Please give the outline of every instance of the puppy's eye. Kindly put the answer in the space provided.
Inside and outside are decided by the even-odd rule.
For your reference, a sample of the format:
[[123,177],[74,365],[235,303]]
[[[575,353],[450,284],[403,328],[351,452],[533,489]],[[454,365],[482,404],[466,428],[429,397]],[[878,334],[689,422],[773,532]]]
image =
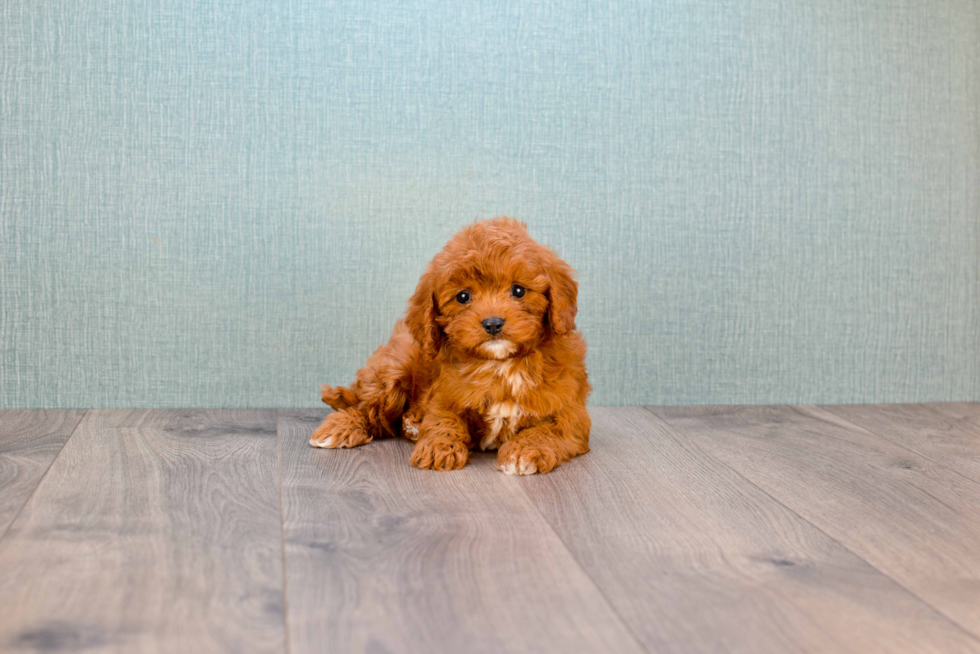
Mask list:
[[458,303],[465,304],[469,302],[471,298],[470,294],[466,291],[460,291],[455,297]]
[[519,284],[513,284],[511,291],[512,296],[519,299],[525,296],[526,290],[524,287]]

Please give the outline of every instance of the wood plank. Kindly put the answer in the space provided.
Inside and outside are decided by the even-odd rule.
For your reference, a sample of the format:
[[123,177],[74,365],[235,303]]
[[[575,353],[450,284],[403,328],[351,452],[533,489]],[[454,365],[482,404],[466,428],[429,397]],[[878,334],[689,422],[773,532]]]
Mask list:
[[965,419],[975,422],[980,421],[980,402],[942,402],[938,403],[932,403],[928,405],[957,419]]
[[88,652],[282,652],[285,648],[279,497],[274,410],[99,410],[87,414],[0,545],[0,649],[19,651],[84,650]]
[[81,410],[26,409],[0,409],[0,537],[1,539],[81,420],[85,412]]
[[980,524],[976,510],[980,503],[980,487],[924,457],[863,430],[818,407],[689,407],[652,409],[655,413],[695,442],[698,446],[754,483],[977,637],[980,633]]
[[592,452],[564,473],[523,479],[526,492],[650,652],[937,652],[975,652],[978,643],[946,618],[741,477],[712,458],[646,410],[625,408],[592,408]]
[[958,419],[969,419],[973,421],[980,421],[980,402],[941,402],[939,403],[931,403],[930,406],[950,415]]
[[974,403],[953,404],[851,405],[828,406],[820,407],[879,436],[908,448],[976,482],[980,482],[980,411]]
[[308,438],[328,410],[281,411],[279,423],[290,648],[293,654],[312,652],[641,652],[640,646],[522,491],[517,480],[493,469],[493,454],[477,454],[466,468],[452,472],[421,471],[408,464],[412,445],[403,439],[381,441],[350,450],[321,450],[308,447]]

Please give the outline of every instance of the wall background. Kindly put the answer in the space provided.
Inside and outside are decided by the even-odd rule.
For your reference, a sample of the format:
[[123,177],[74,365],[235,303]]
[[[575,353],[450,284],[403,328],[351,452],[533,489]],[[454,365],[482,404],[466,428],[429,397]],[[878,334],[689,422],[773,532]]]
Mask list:
[[580,272],[580,328],[589,342],[594,405],[980,400],[980,9],[974,0],[558,2],[402,2],[383,8],[365,0],[340,5],[319,0],[6,0],[0,4],[0,407],[316,406],[319,382],[346,382],[391,329],[426,262],[459,226],[476,218],[508,213],[526,220],[537,239],[553,246]]

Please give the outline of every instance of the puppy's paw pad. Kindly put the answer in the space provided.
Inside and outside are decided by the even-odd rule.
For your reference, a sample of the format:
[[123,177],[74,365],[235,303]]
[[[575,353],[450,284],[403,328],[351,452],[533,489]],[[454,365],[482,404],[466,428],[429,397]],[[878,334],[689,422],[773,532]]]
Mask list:
[[497,469],[508,475],[518,475],[522,476],[548,472],[558,465],[558,459],[551,451],[532,445],[521,445],[509,443],[499,450],[496,465]]
[[469,450],[463,443],[455,439],[447,438],[428,438],[417,443],[414,449],[410,460],[412,465],[421,469],[430,469],[444,471],[459,469],[467,464],[469,456]]
[[538,471],[537,463],[533,459],[527,458],[521,458],[517,464],[518,474],[523,475],[527,475],[536,474]]
[[314,431],[309,440],[310,446],[329,449],[353,447],[371,442],[372,439],[363,429],[354,418],[344,411],[340,411],[327,416],[321,425]]
[[318,441],[314,435],[309,440],[309,444],[314,447],[325,448],[333,448],[334,437],[328,435],[324,441]]

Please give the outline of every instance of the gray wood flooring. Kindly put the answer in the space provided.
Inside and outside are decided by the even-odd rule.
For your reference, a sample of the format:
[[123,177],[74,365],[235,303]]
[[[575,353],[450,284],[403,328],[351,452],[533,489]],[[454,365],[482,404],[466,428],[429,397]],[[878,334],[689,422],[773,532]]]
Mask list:
[[0,652],[563,652],[980,652],[980,403],[816,407],[699,407],[593,408],[592,452],[540,477],[508,477],[493,469],[493,454],[477,453],[463,471],[439,473],[410,468],[408,441],[388,440],[341,452],[309,448],[306,439],[329,410],[0,410]]

